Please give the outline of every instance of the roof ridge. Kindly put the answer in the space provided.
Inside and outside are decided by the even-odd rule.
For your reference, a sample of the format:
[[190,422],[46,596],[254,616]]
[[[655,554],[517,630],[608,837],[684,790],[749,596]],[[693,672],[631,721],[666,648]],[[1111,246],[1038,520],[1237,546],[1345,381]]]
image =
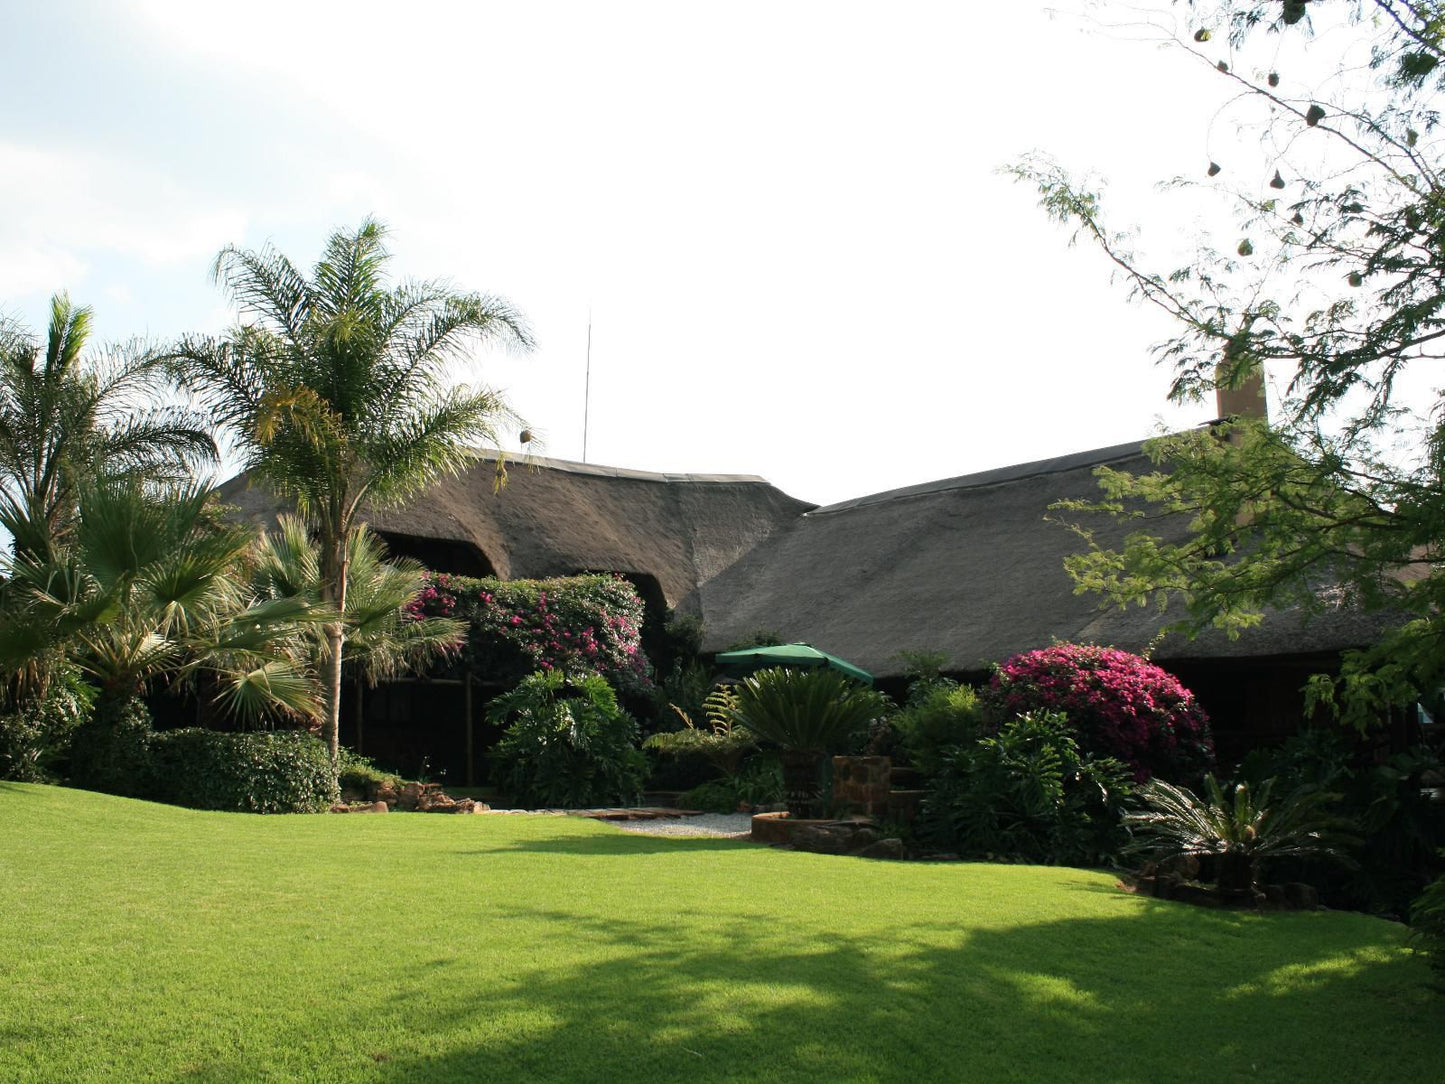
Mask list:
[[885,491],[813,509],[803,514],[808,517],[847,511],[899,499],[951,491],[981,488],[1108,463],[1134,457],[1143,453],[1144,439],[1118,445],[981,471],[970,474]]
[[535,466],[575,474],[661,482],[731,483],[761,484],[776,487],[767,479],[759,475],[657,472],[601,465],[534,455],[516,455],[489,448],[471,448],[467,453],[478,459],[493,460],[503,456],[513,465],[520,467]]

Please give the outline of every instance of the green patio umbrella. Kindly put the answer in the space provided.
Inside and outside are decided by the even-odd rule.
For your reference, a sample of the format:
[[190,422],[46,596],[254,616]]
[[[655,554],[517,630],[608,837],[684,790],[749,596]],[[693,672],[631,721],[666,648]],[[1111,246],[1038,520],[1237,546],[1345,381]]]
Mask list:
[[715,658],[716,663],[723,672],[732,676],[744,676],[758,670],[776,666],[803,668],[830,667],[868,686],[873,686],[873,675],[843,659],[803,643],[761,646],[719,653]]

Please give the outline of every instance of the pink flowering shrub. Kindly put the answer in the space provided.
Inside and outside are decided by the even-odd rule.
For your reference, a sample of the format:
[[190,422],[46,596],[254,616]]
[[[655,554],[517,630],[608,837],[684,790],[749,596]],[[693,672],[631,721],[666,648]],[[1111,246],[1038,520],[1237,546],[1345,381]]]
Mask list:
[[1175,781],[1195,778],[1213,766],[1214,752],[1207,716],[1177,678],[1143,658],[1120,650],[1091,645],[1063,644],[1013,656],[1000,666],[980,697],[987,715],[998,724],[1026,712],[1049,711],[1065,713],[1082,752],[1116,757],[1133,767],[1140,781],[1156,774]]
[[643,604],[631,583],[619,576],[597,574],[542,580],[502,581],[428,573],[418,598],[407,608],[415,616],[450,616],[466,621],[470,627],[464,660],[482,677],[511,685],[533,672],[561,671],[574,675],[596,674],[608,679],[619,690],[640,691],[650,687],[650,668],[640,644]]

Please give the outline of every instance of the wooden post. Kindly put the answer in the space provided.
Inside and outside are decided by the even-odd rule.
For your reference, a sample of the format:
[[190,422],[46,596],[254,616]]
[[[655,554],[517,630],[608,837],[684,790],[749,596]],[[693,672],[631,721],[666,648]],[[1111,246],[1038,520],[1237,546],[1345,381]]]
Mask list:
[[466,765],[465,781],[468,788],[475,786],[474,753],[473,687],[471,670],[467,669],[465,677],[464,688],[464,698]]
[[364,689],[362,680],[358,679],[356,685],[355,709],[356,731],[356,749],[358,754],[364,755],[363,697]]

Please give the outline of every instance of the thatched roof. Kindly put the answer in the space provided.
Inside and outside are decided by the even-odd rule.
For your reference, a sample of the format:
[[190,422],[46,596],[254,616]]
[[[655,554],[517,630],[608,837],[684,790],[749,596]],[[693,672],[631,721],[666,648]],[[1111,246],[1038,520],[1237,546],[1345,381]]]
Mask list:
[[[496,453],[477,452],[475,465],[456,478],[445,479],[405,507],[366,511],[366,520],[385,535],[463,543],[478,550],[501,579],[535,578],[589,571],[611,571],[655,577],[668,606],[677,606],[779,528],[793,523],[813,505],[791,498],[758,476],[658,474],[539,458],[531,462],[509,462],[507,486],[494,493]],[[266,525],[274,519],[279,503],[266,490],[252,487],[244,474],[222,485],[222,498],[255,523]]]
[[[1138,442],[891,491],[812,510],[698,589],[709,651],[765,630],[838,654],[882,677],[904,669],[894,653],[904,649],[947,652],[952,670],[979,671],[1015,653],[1062,640],[1096,642],[1138,651],[1152,644],[1165,620],[1156,610],[1133,608],[1126,612],[1102,613],[1097,596],[1076,596],[1062,561],[1083,544],[1066,525],[1046,518],[1050,504],[1064,498],[1099,496],[1093,468],[1105,464],[1136,472],[1153,468]],[[1376,637],[1382,622],[1343,610],[1303,623],[1297,613],[1275,613],[1235,641],[1212,631],[1192,641],[1173,634],[1154,647],[1154,658],[1169,660],[1301,655],[1366,644]],[[1119,539],[1123,532],[1101,522],[1099,540]]]
[[[754,476],[656,474],[547,459],[510,464],[508,485],[494,494],[495,453],[478,453],[476,465],[403,508],[369,512],[368,522],[389,537],[462,544],[478,553],[504,580],[612,570],[658,586],[656,602],[704,617],[705,650],[721,650],[764,630],[832,652],[882,677],[902,673],[898,650],[945,651],[954,670],[980,671],[1010,655],[1061,640],[1095,642],[1137,651],[1150,646],[1159,661],[1292,657],[1329,653],[1372,642],[1386,621],[1338,610],[1303,623],[1299,613],[1275,613],[1234,641],[1212,631],[1193,641],[1174,635],[1154,644],[1166,618],[1151,608],[1104,613],[1096,596],[1076,596],[1062,560],[1083,544],[1065,524],[1047,518],[1049,505],[1063,498],[1098,496],[1093,470],[1102,463],[1137,472],[1152,467],[1138,442],[866,496],[826,507],[809,506]],[[223,497],[255,523],[270,522],[279,504],[263,490],[251,489],[243,475],[222,486]],[[1100,541],[1119,540],[1122,530],[1100,522]]]

